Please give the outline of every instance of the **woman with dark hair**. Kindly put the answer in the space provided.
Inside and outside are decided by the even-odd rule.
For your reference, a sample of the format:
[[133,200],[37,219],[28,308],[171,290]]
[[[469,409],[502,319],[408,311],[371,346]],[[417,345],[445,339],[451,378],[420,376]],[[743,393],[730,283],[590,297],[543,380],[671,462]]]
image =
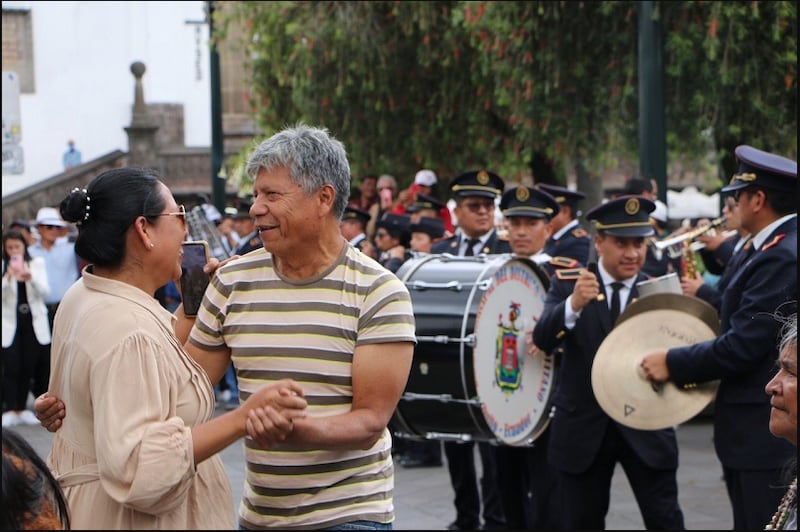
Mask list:
[[293,418],[302,414],[306,405],[300,386],[288,379],[257,389],[235,410],[214,417],[215,400],[208,374],[190,357],[176,333],[176,318],[153,297],[158,288],[181,277],[182,243],[187,235],[185,211],[151,169],[121,168],[102,172],[84,189],[74,189],[59,205],[63,219],[79,224],[75,252],[89,263],[80,279],[64,295],[53,329],[50,393],[63,401],[69,411],[54,437],[48,463],[64,488],[74,527],[109,529],[230,529],[235,527],[230,485],[218,452],[263,424],[288,434]]
[[0,505],[0,530],[70,530],[70,521],[68,508],[59,484],[44,461],[23,437],[12,430],[4,429],[2,433],[2,505]]
[[33,381],[37,374],[42,381],[46,382],[49,371],[49,349],[51,334],[47,308],[44,299],[50,291],[44,258],[30,256],[25,236],[15,230],[9,230],[3,235],[2,310],[2,359],[3,407],[2,428],[23,424],[34,425],[39,423],[34,414],[26,408]]

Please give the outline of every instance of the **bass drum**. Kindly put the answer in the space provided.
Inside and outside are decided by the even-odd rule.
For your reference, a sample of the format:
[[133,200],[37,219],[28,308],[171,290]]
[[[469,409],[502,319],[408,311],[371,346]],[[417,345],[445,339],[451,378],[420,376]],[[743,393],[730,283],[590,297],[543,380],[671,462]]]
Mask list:
[[391,426],[398,435],[417,439],[474,440],[520,446],[530,445],[542,432],[548,423],[550,392],[556,380],[552,356],[528,357],[525,338],[542,312],[548,284],[547,278],[532,261],[507,255],[482,255],[475,257],[456,257],[445,254],[416,256],[403,264],[397,274],[410,291],[416,322],[417,343],[408,383],[395,411]]

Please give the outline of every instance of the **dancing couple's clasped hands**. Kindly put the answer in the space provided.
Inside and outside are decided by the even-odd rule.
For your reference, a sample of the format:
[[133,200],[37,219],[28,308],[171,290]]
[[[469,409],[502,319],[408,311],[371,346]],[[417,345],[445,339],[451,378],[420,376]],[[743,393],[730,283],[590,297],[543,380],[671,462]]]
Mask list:
[[[263,385],[250,395],[247,399],[236,411],[241,417],[245,433],[261,447],[266,449],[286,440],[294,429],[294,420],[305,417],[307,404],[301,386],[293,379],[283,379],[273,383]],[[46,391],[34,400],[34,410],[43,427],[52,433],[61,427],[66,414],[66,407],[62,400]]]

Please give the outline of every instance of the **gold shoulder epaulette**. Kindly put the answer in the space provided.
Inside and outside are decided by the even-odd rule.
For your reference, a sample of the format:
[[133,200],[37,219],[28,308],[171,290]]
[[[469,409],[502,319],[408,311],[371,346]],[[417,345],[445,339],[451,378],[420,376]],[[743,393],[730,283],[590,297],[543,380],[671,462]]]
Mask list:
[[588,232],[585,229],[578,227],[571,232],[572,235],[578,238],[581,238],[589,236]]
[[573,258],[561,256],[551,257],[550,264],[560,268],[575,268],[580,265],[579,261]]
[[555,271],[556,276],[560,280],[576,280],[579,276],[583,268],[572,268],[570,269],[560,269]]

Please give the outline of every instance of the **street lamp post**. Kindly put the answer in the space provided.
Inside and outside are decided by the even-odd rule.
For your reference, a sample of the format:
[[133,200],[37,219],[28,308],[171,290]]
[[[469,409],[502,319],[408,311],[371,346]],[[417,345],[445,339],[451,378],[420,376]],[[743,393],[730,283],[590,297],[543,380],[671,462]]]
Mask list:
[[224,146],[222,122],[222,111],[220,73],[220,62],[219,55],[214,37],[214,21],[215,1],[209,0],[207,4],[207,18],[209,26],[210,54],[211,124],[211,179],[213,203],[221,213],[224,209],[226,201],[225,187],[226,175],[223,168],[224,158]]
[[660,19],[653,17],[653,1],[642,1],[637,4],[638,10],[638,44],[639,116],[639,138],[640,172],[642,177],[655,179],[658,186],[658,198],[665,203],[667,190],[665,120],[663,86],[663,25]]

